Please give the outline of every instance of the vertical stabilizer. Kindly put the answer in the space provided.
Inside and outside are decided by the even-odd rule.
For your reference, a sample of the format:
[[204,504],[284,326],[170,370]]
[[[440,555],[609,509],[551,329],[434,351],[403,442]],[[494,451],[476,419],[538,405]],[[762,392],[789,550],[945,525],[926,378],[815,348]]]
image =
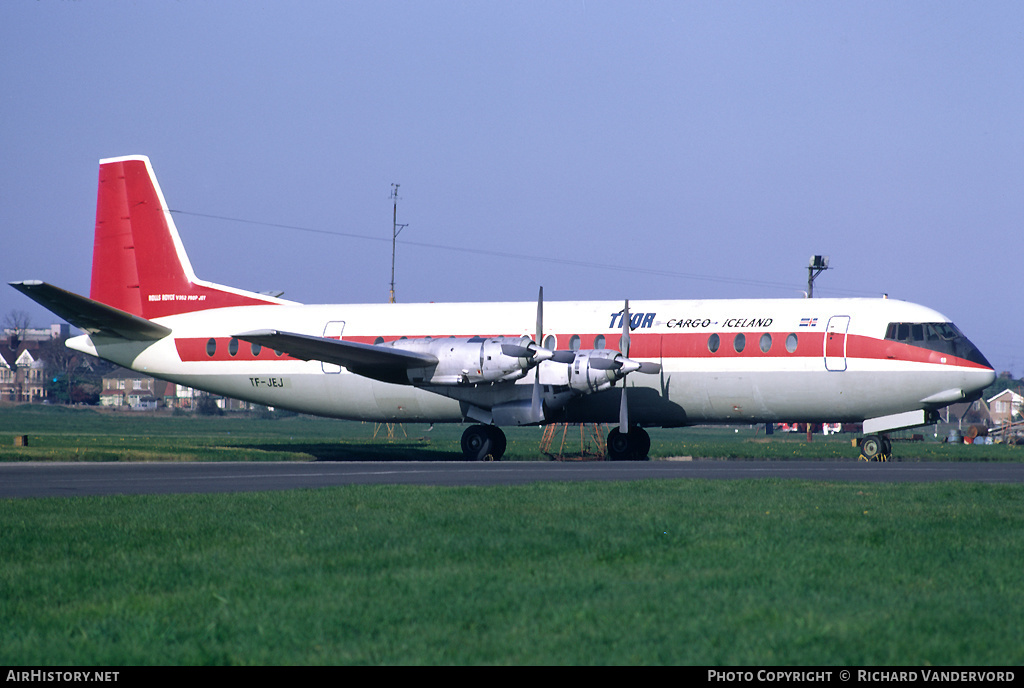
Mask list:
[[194,274],[148,158],[143,155],[100,160],[100,165],[91,288],[92,299],[147,319],[214,308],[249,305],[283,304],[287,302],[267,296],[201,281]]

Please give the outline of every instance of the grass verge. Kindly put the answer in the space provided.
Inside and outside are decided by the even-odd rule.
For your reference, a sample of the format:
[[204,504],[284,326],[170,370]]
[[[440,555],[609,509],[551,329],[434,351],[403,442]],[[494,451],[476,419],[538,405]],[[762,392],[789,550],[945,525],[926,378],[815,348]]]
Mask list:
[[[273,419],[231,414],[223,417],[181,416],[37,405],[0,408],[0,461],[208,461],[415,460],[419,461],[462,460],[460,440],[464,425],[401,424],[390,426],[298,416]],[[769,460],[857,460],[858,450],[851,445],[852,434],[816,436],[809,443],[805,435],[781,433],[766,437],[761,427],[747,426],[732,428],[651,429],[651,458],[679,457]],[[947,433],[938,431],[921,442],[895,442],[896,460],[1017,461],[1024,459],[1024,447],[1005,445],[950,445],[940,441]],[[504,428],[509,442],[504,460],[546,460],[556,455],[579,458],[585,449],[596,450],[596,443],[581,439],[579,428],[557,433],[547,454],[540,450],[543,429],[535,427]],[[15,446],[15,438],[28,436],[28,446]],[[603,438],[609,428],[601,428]]]
[[1022,486],[957,484],[837,484],[770,480],[730,482],[674,480],[631,483],[554,483],[509,487],[362,486],[270,493],[9,500],[0,502],[0,663],[9,665],[266,664],[398,664],[1019,665],[1024,659],[1019,610],[1024,607]]

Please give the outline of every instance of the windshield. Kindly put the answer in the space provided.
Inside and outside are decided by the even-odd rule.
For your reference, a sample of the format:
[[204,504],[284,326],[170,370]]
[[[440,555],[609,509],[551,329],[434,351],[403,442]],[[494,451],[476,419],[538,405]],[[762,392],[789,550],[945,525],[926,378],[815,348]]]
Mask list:
[[952,322],[930,322],[920,323],[894,322],[888,324],[885,339],[895,341],[958,357],[991,368],[991,366],[981,353],[959,330]]

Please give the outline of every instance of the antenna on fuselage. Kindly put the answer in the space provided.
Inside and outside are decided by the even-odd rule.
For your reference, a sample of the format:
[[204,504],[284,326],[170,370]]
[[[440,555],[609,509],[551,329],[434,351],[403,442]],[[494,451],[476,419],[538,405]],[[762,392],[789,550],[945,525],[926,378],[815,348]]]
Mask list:
[[393,201],[393,226],[392,249],[391,279],[390,286],[390,294],[389,303],[395,303],[395,261],[397,238],[398,234],[409,224],[397,224],[397,202],[399,199],[398,190],[400,185],[397,183],[393,183],[390,197]]

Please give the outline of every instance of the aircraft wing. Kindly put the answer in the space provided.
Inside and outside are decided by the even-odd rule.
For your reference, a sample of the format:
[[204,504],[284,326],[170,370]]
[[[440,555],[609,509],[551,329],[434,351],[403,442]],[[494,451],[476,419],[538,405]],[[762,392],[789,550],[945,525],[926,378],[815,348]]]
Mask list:
[[236,335],[238,339],[258,344],[303,360],[317,360],[346,367],[352,372],[367,377],[387,382],[409,384],[407,370],[430,367],[438,364],[438,359],[432,355],[373,345],[274,330],[258,330]]
[[134,341],[153,341],[161,339],[172,332],[167,327],[124,311],[37,280],[9,283],[16,289],[76,327],[92,335],[102,335]]

